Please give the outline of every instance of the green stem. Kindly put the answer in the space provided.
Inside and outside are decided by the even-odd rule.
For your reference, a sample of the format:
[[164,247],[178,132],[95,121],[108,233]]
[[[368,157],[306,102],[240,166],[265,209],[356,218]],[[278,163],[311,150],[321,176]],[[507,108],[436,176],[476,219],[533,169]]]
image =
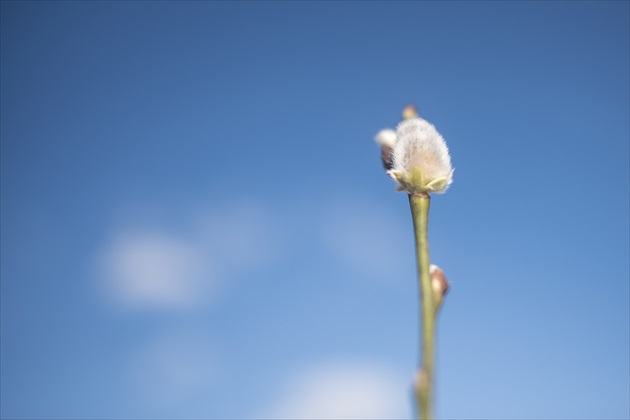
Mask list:
[[428,243],[428,217],[430,202],[430,196],[422,194],[412,194],[409,198],[415,233],[419,280],[421,304],[422,332],[422,354],[421,363],[416,382],[416,395],[420,418],[427,420],[431,418],[432,389],[434,365],[435,317],[434,300],[431,282]]

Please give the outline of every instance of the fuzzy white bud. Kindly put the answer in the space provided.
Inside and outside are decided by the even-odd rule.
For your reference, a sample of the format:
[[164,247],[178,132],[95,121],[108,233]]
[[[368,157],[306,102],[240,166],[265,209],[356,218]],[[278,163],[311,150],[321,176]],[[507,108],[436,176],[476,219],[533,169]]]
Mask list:
[[444,193],[452,181],[453,170],[447,144],[433,125],[421,118],[413,118],[401,122],[398,126],[396,134],[396,141],[394,145],[392,155],[393,167],[388,173],[399,185],[398,191],[405,191],[412,194]]
[[396,132],[391,129],[382,129],[375,137],[375,142],[381,146],[393,148],[396,141]]

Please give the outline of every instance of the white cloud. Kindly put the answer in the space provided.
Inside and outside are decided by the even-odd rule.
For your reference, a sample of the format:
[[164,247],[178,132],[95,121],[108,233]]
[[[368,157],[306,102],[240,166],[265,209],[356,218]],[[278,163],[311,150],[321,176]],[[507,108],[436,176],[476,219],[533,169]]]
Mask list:
[[120,308],[133,309],[182,309],[196,307],[215,297],[226,280],[239,276],[244,269],[258,268],[272,261],[278,253],[278,230],[267,213],[259,206],[250,202],[218,209],[206,210],[193,214],[192,209],[181,211],[178,220],[189,220],[191,229],[173,229],[173,221],[148,222],[141,217],[142,211],[137,210],[127,217],[134,222],[118,226],[97,256],[97,275],[109,299]]
[[266,418],[291,419],[404,419],[411,417],[411,395],[409,383],[399,378],[391,372],[379,366],[369,363],[348,362],[321,366],[305,370],[291,379]]
[[191,243],[160,231],[144,231],[142,232],[122,232],[114,236],[101,257],[101,268],[106,289],[115,302],[125,306],[140,307],[181,307],[199,303],[210,291],[213,280],[212,269],[207,257]]

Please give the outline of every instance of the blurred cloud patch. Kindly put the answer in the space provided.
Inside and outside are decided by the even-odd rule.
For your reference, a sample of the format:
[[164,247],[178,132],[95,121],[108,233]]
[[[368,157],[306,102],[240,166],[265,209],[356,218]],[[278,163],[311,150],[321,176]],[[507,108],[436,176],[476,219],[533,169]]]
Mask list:
[[193,305],[199,302],[202,296],[207,296],[214,280],[214,274],[209,261],[193,242],[156,230],[140,232],[123,231],[116,235],[106,248],[102,257],[102,273],[105,287],[110,297],[124,306],[157,307],[177,307]]
[[104,296],[117,307],[123,309],[169,309],[173,310],[198,307],[211,301],[226,283],[251,269],[256,269],[274,260],[279,254],[279,230],[262,206],[255,203],[234,203],[226,207],[198,210],[193,206],[177,210],[176,221],[189,220],[189,226],[183,226],[166,217],[156,217],[154,211],[149,222],[142,217],[142,211],[135,208],[132,215],[126,215],[126,221],[115,225],[96,255],[95,273]]
[[409,410],[411,394],[410,381],[406,381],[390,370],[376,363],[370,362],[347,361],[319,365],[303,369],[290,378],[271,410],[264,418],[283,419],[401,419],[412,418]]

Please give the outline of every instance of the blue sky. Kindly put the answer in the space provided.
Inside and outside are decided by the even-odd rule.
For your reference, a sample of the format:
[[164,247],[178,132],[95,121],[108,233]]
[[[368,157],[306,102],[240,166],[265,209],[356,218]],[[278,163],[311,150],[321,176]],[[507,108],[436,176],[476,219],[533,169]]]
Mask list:
[[431,256],[453,283],[439,321],[436,415],[444,419],[623,418],[630,417],[629,211],[629,2],[13,2],[1,2],[1,414],[3,418],[249,418],[309,417],[402,418],[412,416],[409,387],[418,356],[418,312],[411,221],[407,201],[382,171],[374,135],[382,128],[396,126],[404,106],[412,102],[447,140],[456,170],[452,188],[433,198],[430,219]]

